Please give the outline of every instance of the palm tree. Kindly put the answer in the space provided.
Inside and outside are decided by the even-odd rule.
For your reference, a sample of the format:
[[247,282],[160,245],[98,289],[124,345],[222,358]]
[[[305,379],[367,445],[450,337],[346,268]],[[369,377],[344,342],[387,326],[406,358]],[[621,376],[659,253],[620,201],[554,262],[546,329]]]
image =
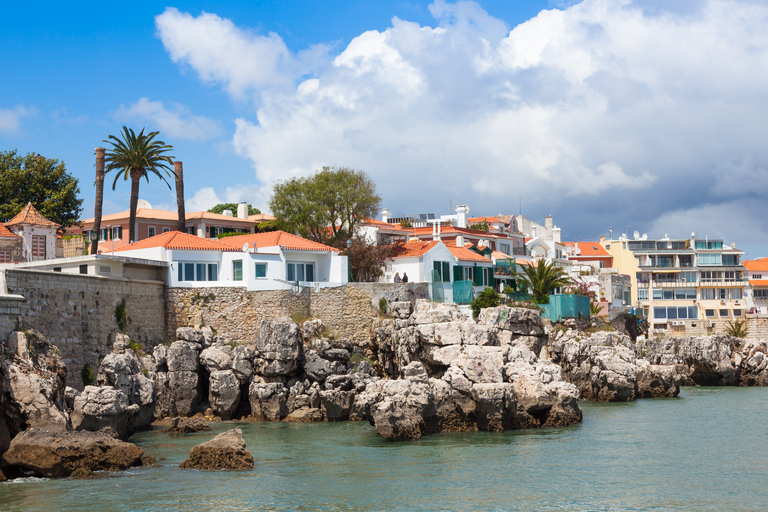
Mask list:
[[554,267],[554,263],[545,263],[541,259],[536,267],[527,266],[523,267],[524,274],[522,278],[523,283],[528,287],[529,291],[534,297],[534,301],[540,304],[549,302],[549,294],[555,290],[572,284],[570,279],[560,267]]
[[175,175],[169,166],[173,164],[173,157],[163,154],[172,150],[172,146],[160,141],[153,140],[159,132],[155,131],[145,135],[143,129],[137,136],[133,130],[123,126],[122,131],[122,140],[112,135],[106,141],[114,146],[106,154],[106,173],[116,169],[118,172],[113,183],[113,191],[120,176],[125,180],[131,179],[129,239],[132,242],[137,240],[136,227],[136,214],[139,195],[139,184],[142,177],[149,181],[149,173],[153,173],[164,181],[171,190],[170,185],[160,171],[164,171],[167,176]]
[[92,238],[90,250],[90,254],[98,254],[98,244],[101,232],[101,221],[103,205],[103,190],[105,171],[105,148],[101,147],[95,148],[96,160],[96,169],[95,184],[96,188],[94,221],[92,234]]

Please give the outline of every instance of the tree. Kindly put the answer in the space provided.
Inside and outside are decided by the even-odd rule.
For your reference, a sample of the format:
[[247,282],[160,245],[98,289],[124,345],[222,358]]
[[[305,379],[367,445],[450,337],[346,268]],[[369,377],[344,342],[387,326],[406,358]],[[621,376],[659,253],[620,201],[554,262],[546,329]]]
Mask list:
[[377,213],[381,200],[377,193],[374,181],[364,172],[348,168],[324,167],[322,170],[307,178],[295,178],[277,183],[270,199],[270,209],[275,216],[303,236],[318,241],[341,247],[349,237],[355,235],[361,222]]
[[489,223],[485,220],[482,221],[469,226],[470,228],[471,229],[488,232],[490,229]]
[[173,156],[164,154],[174,149],[162,141],[153,139],[160,133],[157,131],[144,135],[144,127],[137,136],[133,130],[123,126],[122,131],[122,140],[113,135],[109,135],[109,140],[104,140],[114,146],[106,153],[106,174],[114,170],[118,171],[113,182],[113,191],[120,176],[125,180],[131,179],[129,241],[136,241],[136,214],[139,195],[139,186],[141,178],[145,178],[149,183],[149,173],[153,174],[163,180],[170,189],[172,188],[161,172],[163,170],[168,177],[175,175],[169,166],[173,164]]
[[381,245],[369,244],[364,236],[357,236],[352,239],[351,253],[348,253],[351,272],[354,281],[359,282],[378,282],[380,278],[384,275],[384,271],[387,261],[392,259],[403,252],[406,249],[402,243],[397,243]]
[[[222,214],[224,210],[229,210],[236,214],[239,203],[221,203],[209,209],[208,212],[219,214]],[[260,209],[254,208],[248,203],[248,215],[256,215],[261,213]]]
[[478,319],[481,309],[485,308],[498,306],[501,302],[502,298],[498,292],[492,287],[485,287],[471,303],[474,318]]
[[528,266],[524,266],[522,280],[534,298],[534,302],[541,304],[545,304],[549,303],[549,294],[556,289],[565,287],[571,284],[571,280],[560,267],[554,267],[554,263],[546,263],[540,259],[537,267]]
[[91,243],[90,254],[98,254],[98,245],[101,229],[101,221],[103,206],[103,189],[105,173],[105,153],[106,149],[102,147],[95,148],[96,160],[96,168],[95,183],[96,191],[95,195],[93,233]]
[[6,222],[15,216],[29,201],[46,218],[62,226],[74,225],[80,217],[83,200],[78,198],[80,191],[77,179],[68,173],[63,162],[29,153],[23,157],[14,151],[0,151],[0,222]]

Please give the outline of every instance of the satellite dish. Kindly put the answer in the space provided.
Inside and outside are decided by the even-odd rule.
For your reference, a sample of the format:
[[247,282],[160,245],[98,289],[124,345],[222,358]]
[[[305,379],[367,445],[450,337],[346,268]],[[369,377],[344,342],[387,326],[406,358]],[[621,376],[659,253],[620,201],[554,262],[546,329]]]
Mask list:
[[647,240],[648,238],[648,237],[647,233],[643,233],[643,236],[642,234],[641,240]]
[[137,204],[137,209],[141,208],[144,209],[152,209],[151,204],[147,201],[143,199],[138,199]]
[[696,233],[695,232],[691,232],[691,238],[694,238]]
[[249,244],[246,242],[245,242],[242,248],[243,252],[248,252]]
[[635,230],[633,233],[633,236],[635,240],[638,240],[640,238],[640,234],[639,231]]

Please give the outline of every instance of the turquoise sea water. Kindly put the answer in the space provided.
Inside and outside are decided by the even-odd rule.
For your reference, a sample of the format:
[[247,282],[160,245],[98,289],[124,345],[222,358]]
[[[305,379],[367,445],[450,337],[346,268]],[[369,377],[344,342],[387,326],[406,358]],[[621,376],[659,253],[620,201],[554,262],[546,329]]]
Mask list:
[[[684,388],[680,397],[619,404],[582,403],[584,423],[570,428],[502,433],[438,434],[412,443],[388,443],[366,423],[306,424],[268,423],[239,423],[256,463],[254,471],[210,472],[177,469],[193,445],[211,438],[213,433],[173,436],[147,431],[131,439],[162,461],[163,468],[139,468],[93,480],[53,480],[31,479],[0,484],[0,511],[116,511],[121,510],[256,511],[514,510],[619,511],[768,511],[768,388]],[[233,423],[214,424],[214,433],[232,428]]]

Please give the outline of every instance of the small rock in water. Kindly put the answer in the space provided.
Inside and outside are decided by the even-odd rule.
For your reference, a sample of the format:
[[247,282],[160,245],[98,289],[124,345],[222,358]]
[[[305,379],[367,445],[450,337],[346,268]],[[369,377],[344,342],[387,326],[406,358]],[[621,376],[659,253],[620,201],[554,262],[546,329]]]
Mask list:
[[236,428],[218,435],[211,440],[193,447],[189,458],[180,464],[179,469],[208,469],[212,470],[223,469],[252,469],[254,465],[253,457],[247,449],[240,428]]

